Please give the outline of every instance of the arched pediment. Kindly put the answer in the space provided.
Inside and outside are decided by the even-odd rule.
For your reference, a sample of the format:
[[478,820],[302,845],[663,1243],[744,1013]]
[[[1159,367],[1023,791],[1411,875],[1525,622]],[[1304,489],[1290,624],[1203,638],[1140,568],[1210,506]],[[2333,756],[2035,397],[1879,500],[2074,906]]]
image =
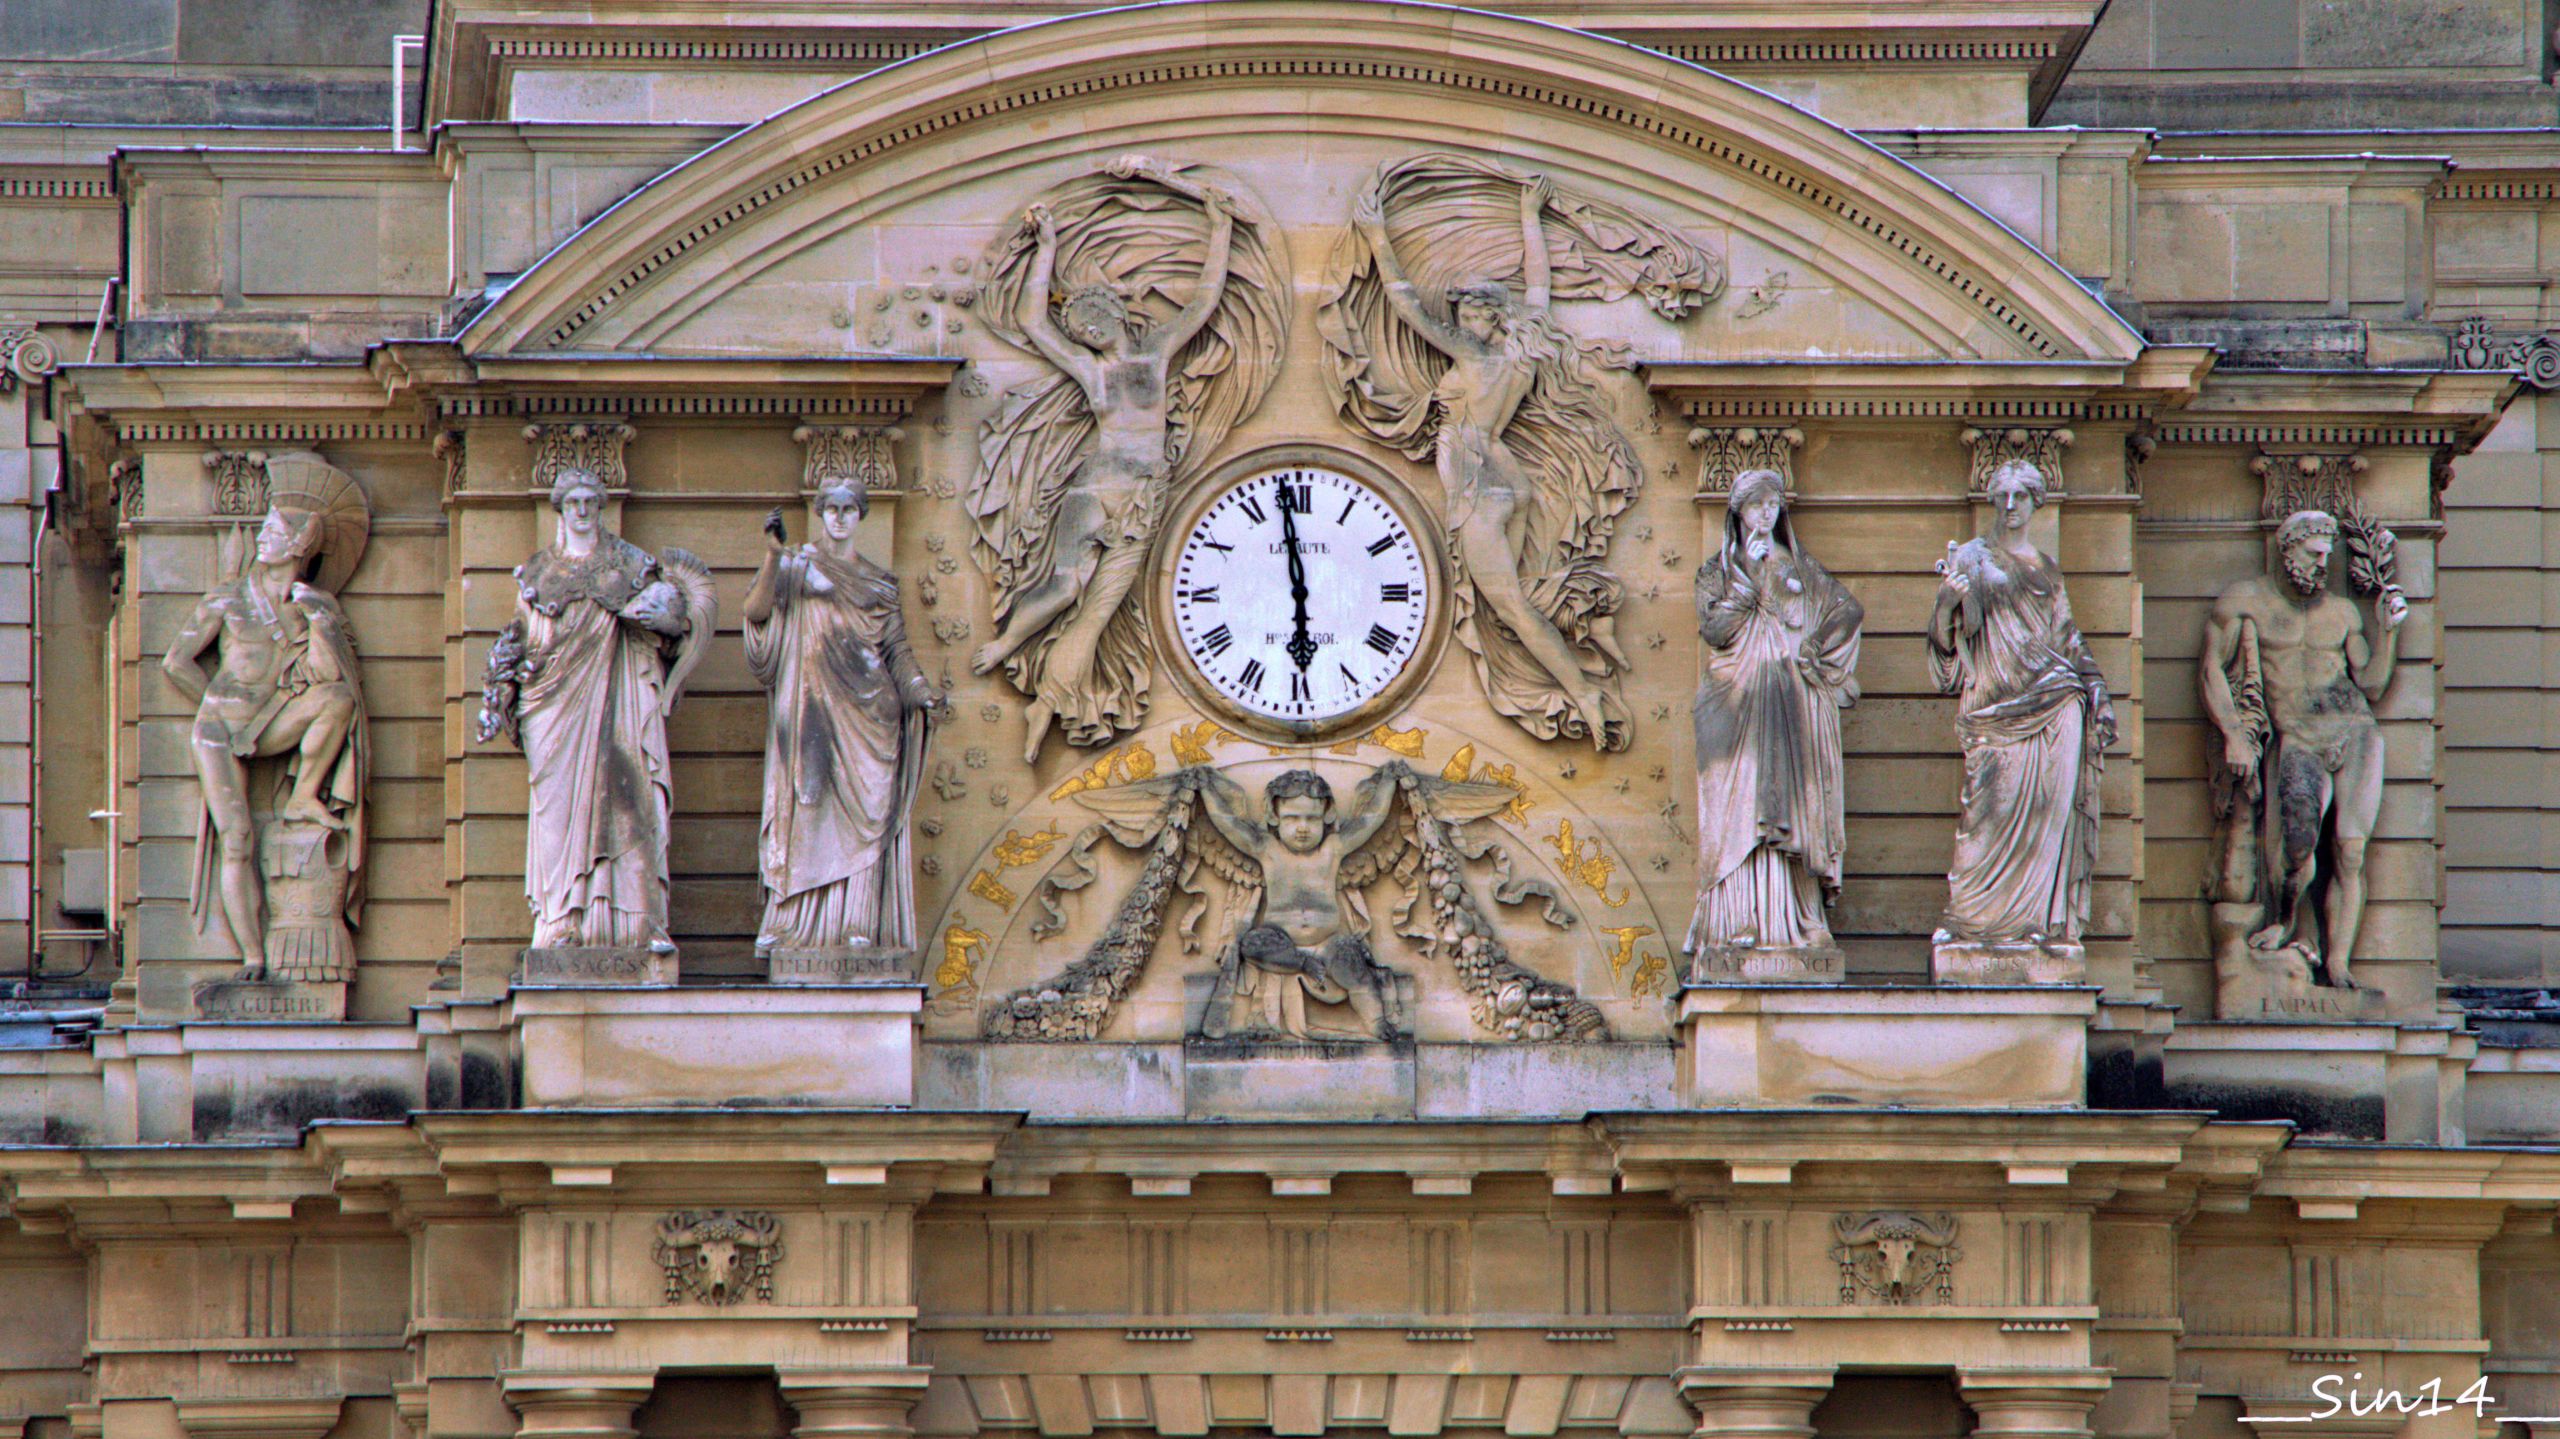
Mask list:
[[[1381,160],[1423,149],[1465,151],[1563,175],[1719,243],[1731,254],[1736,296],[1757,286],[1791,301],[1687,331],[1656,359],[1860,358],[2124,362],[2143,348],[2138,334],[2050,259],[1936,181],[1845,131],[1768,94],[1680,60],[1572,30],[1480,12],[1375,0],[1206,0],[1095,13],[952,46],[849,82],[745,130],[650,183],[559,245],[464,331],[468,352],[852,353],[877,349],[865,323],[846,321],[853,289],[909,283],[883,233],[949,256],[972,254],[1041,185],[1137,150],[1218,164],[1248,177],[1292,231],[1337,231],[1359,180]],[[1302,245],[1301,282],[1324,248]],[[832,284],[845,302],[811,307]]]

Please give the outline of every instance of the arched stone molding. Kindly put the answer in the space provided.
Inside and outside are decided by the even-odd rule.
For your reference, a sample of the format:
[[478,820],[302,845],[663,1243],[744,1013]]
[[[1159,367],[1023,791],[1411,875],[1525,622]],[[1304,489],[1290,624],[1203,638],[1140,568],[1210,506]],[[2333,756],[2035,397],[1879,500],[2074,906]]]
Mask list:
[[[2141,351],[2140,336],[2050,260],[1934,180],[1846,131],[1767,94],[1676,59],[1556,26],[1419,4],[1312,0],[1298,5],[1223,3],[1115,10],[1006,32],[892,65],[775,115],[652,182],[561,244],[464,331],[470,354],[635,350],[667,344],[685,320],[815,243],[878,220],[963,175],[977,180],[1180,135],[1195,148],[1313,130],[1395,147],[1467,146],[1559,170],[1610,177],[1667,205],[1684,204],[1796,261],[1914,336],[1913,348],[1948,359],[2125,361]],[[1382,92],[1411,92],[1414,114],[1381,101]],[[1184,90],[1218,98],[1205,107],[1170,98]],[[1286,98],[1262,106],[1239,101],[1258,92]]]

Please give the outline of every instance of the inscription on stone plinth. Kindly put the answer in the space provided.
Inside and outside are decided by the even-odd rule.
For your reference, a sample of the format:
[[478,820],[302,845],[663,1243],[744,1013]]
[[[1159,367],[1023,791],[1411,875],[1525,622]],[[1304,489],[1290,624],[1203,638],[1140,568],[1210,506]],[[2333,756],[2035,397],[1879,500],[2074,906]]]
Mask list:
[[201,1020],[244,1022],[338,1022],[345,1018],[347,984],[340,982],[306,982],[240,979],[234,978],[199,982],[192,991],[194,1015]]
[[2381,990],[2364,987],[2336,987],[2246,973],[2225,976],[2217,987],[2216,1018],[2227,1020],[2290,1023],[2326,1023],[2379,1020],[2384,1017],[2385,1003]]
[[2086,950],[2078,944],[1976,943],[1942,939],[1932,946],[1932,980],[1940,986],[2076,985],[2087,982]]
[[678,958],[674,950],[660,952],[645,948],[594,947],[527,947],[523,952],[520,983],[534,984],[674,985],[678,976]]
[[915,950],[904,948],[836,947],[813,949],[775,949],[768,953],[768,980],[775,985],[797,985],[864,983],[916,983],[919,973]]
[[1776,949],[1717,946],[1705,949],[1690,957],[1689,984],[1842,983],[1845,977],[1845,957],[1839,949],[1829,946]]

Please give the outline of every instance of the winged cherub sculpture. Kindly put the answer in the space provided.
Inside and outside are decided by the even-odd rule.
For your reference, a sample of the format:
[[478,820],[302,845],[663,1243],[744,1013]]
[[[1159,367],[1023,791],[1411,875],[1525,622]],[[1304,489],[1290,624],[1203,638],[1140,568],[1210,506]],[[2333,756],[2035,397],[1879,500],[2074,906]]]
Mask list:
[[[1364,889],[1390,877],[1403,887],[1395,931],[1455,970],[1478,1028],[1497,1038],[1527,1042],[1606,1039],[1606,1019],[1572,990],[1513,962],[1475,896],[1464,864],[1489,859],[1496,874],[1496,902],[1512,906],[1543,897],[1548,923],[1572,924],[1546,884],[1513,876],[1507,851],[1470,827],[1510,807],[1509,787],[1428,777],[1395,760],[1360,779],[1347,804],[1338,803],[1330,782],[1310,769],[1287,770],[1268,781],[1259,799],[1217,769],[1189,767],[1161,779],[1080,793],[1075,800],[1104,818],[1079,838],[1034,894],[1055,915],[1054,895],[1092,883],[1091,849],[1104,835],[1149,857],[1103,935],[1058,980],[1000,999],[983,1017],[990,1039],[1059,1040],[1097,1038],[1156,946],[1177,893],[1202,900],[1178,925],[1191,949],[1207,896],[1194,883],[1203,868],[1226,881],[1237,920],[1218,951],[1218,970],[1199,1035],[1382,1040],[1407,1032],[1394,974],[1376,961]],[[1349,1010],[1348,1022],[1325,1014],[1333,1006]]]

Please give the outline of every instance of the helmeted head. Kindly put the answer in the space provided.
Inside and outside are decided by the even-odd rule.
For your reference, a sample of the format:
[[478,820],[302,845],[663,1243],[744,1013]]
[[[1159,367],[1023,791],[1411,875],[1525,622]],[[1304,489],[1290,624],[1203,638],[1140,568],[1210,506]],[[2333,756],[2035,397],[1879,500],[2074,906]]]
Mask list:
[[858,483],[838,481],[829,484],[820,491],[815,502],[821,528],[829,539],[840,543],[850,539],[867,513],[868,504],[866,488]]
[[1131,317],[1127,302],[1116,290],[1106,285],[1094,284],[1079,287],[1069,293],[1060,306],[1060,328],[1069,338],[1091,350],[1107,352],[1125,343],[1131,330]]
[[2315,594],[2326,588],[2331,558],[2339,533],[2339,525],[2333,516],[2318,510],[2303,510],[2288,517],[2279,528],[2277,539],[2279,565],[2286,580],[2299,594]]
[[1986,497],[1999,519],[2000,528],[2005,531],[2022,531],[2037,509],[2046,502],[2048,491],[2046,480],[2038,467],[2022,458],[2002,462],[1993,472],[1986,489]]
[[1458,328],[1481,343],[1489,343],[1508,326],[1514,303],[1509,287],[1500,281],[1486,280],[1452,286],[1446,293]]
[[1321,845],[1332,828],[1334,795],[1326,779],[1312,770],[1299,769],[1283,772],[1268,783],[1265,794],[1269,825],[1284,846],[1296,853],[1309,853]]
[[255,546],[256,561],[263,565],[293,565],[298,570],[319,551],[325,534],[324,517],[316,512],[272,507],[256,533]]
[[600,523],[602,510],[607,498],[604,485],[595,474],[582,468],[570,467],[559,471],[550,492],[549,502],[560,518],[564,531],[583,537],[593,535]]

